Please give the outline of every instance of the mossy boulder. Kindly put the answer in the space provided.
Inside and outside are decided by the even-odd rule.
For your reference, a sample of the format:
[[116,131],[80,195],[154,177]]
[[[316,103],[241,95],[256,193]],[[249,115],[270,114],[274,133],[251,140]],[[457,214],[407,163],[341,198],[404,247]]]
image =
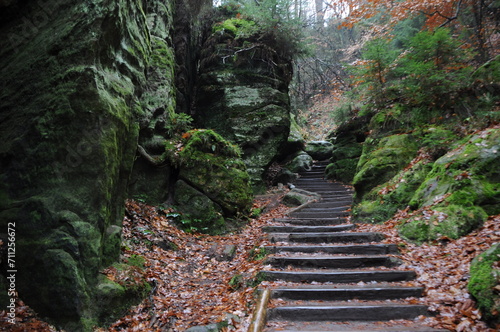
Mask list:
[[359,160],[356,173],[353,180],[353,185],[356,191],[355,200],[360,202],[364,197],[368,193],[375,187],[388,181],[396,175],[401,170],[408,165],[411,160],[416,156],[418,146],[411,134],[400,134],[385,137],[381,139],[367,139],[364,143],[363,148],[363,152]]
[[331,142],[327,141],[311,141],[306,143],[306,145],[304,149],[306,153],[307,153],[315,160],[324,160],[329,159],[332,155],[333,149],[333,145]]
[[320,199],[321,196],[319,194],[296,188],[293,188],[292,190],[285,194],[285,195],[282,200],[285,205],[293,207],[294,206],[299,206],[312,201]]
[[285,168],[289,170],[294,173],[297,173],[311,170],[313,163],[313,159],[310,155],[303,151],[300,151],[294,155],[290,161],[285,164]]
[[498,268],[500,259],[500,244],[497,243],[492,245],[489,249],[472,260],[470,268],[470,277],[468,285],[468,289],[471,295],[476,299],[478,307],[481,311],[485,320],[495,325],[500,323],[500,297],[499,293],[500,285],[500,269]]
[[391,218],[397,211],[407,208],[409,203],[413,197],[416,190],[423,182],[430,171],[432,167],[432,162],[428,159],[424,158],[414,163],[409,167],[402,170],[387,182],[380,185],[374,188],[364,196],[363,200],[353,208],[353,216],[356,221],[367,222],[383,222]]
[[[184,183],[176,185],[175,200],[181,212],[191,215],[196,219],[208,219],[213,220],[215,229],[220,227],[221,218],[232,218],[249,214],[253,197],[250,183],[250,179],[245,165],[241,159],[239,147],[230,143],[212,130],[193,130],[185,133],[182,142],[177,143],[177,147],[167,147],[167,154],[174,164],[178,164],[179,170],[179,177]],[[204,215],[203,207],[208,209],[209,214]],[[200,192],[205,198],[199,197]],[[195,199],[199,204],[193,204]],[[210,222],[206,227],[210,227]]]
[[224,137],[242,148],[242,157],[248,169],[254,190],[262,193],[265,189],[264,176],[270,165],[284,154],[294,153],[290,149],[297,145],[293,137],[289,143],[290,126],[292,122],[290,112],[290,101],[288,93],[288,85],[291,79],[291,62],[273,49],[274,43],[262,39],[260,35],[249,36],[244,40],[237,38],[231,33],[215,32],[204,44],[200,62],[200,69],[196,99],[196,110],[195,119],[201,127],[213,129]]
[[139,304],[151,291],[151,286],[147,281],[143,273],[142,268],[128,264],[122,263],[115,263],[112,268],[118,270],[119,280],[113,281],[103,275],[99,275],[99,281],[96,288],[96,300],[97,305],[100,309],[99,322],[104,325],[107,325],[126,315],[131,306]]
[[477,205],[481,207],[490,215],[500,214],[500,170],[498,166],[500,162],[500,129],[493,128],[485,130],[470,136],[463,144],[436,160],[431,171],[424,182],[418,189],[410,204],[414,208],[433,204],[436,200],[443,199],[445,203],[467,206]]
[[425,180],[417,189],[409,204],[414,209],[428,207],[433,211],[446,214],[446,223],[436,228],[420,220],[411,220],[401,227],[401,231],[404,236],[421,240],[425,239],[430,240],[440,236],[455,238],[466,234],[482,224],[486,219],[488,215],[495,215],[500,213],[500,172],[498,166],[500,162],[500,129],[491,128],[477,133],[468,137],[464,143],[435,161]]
[[487,215],[481,207],[473,206],[448,205],[444,206],[438,206],[426,209],[422,213],[407,219],[399,226],[399,231],[401,235],[411,240],[418,242],[430,241],[438,239],[442,237],[454,239],[458,239],[462,236],[466,235],[481,225],[487,219]]
[[174,192],[174,204],[179,211],[183,212],[184,216],[180,221],[182,226],[188,229],[206,233],[215,234],[222,233],[225,229],[225,222],[222,208],[203,193],[188,184],[184,180],[179,180],[175,183]]

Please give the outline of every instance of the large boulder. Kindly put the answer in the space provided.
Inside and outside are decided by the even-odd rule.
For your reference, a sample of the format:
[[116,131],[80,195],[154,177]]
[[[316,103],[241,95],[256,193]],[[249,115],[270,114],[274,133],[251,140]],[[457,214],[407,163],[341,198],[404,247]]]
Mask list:
[[210,233],[216,233],[224,231],[224,219],[234,218],[248,214],[252,205],[253,196],[246,167],[240,157],[240,150],[238,146],[233,145],[211,130],[193,130],[185,133],[182,142],[175,144],[167,150],[168,157],[173,163],[178,165],[180,180],[176,183],[174,196],[175,202],[180,211],[188,215],[191,220],[198,220],[200,230]]
[[363,147],[363,152],[359,160],[356,173],[353,180],[353,185],[356,191],[355,197],[358,202],[362,200],[364,196],[377,186],[388,181],[407,165],[417,155],[418,145],[411,134],[401,134],[388,136],[381,139],[376,139],[368,138]]
[[293,156],[290,161],[286,163],[285,168],[294,173],[297,173],[311,170],[313,165],[313,159],[310,155],[303,151],[300,151],[293,155]]
[[[129,1],[125,0],[81,1],[58,0],[48,1],[14,1],[0,2],[0,161],[0,232],[5,233],[10,225],[15,226],[16,242],[16,288],[21,298],[42,316],[69,331],[91,330],[99,321],[101,306],[95,305],[102,296],[98,271],[119,258],[122,222],[127,184],[135,157],[140,126],[137,119],[153,119],[152,113],[163,107],[172,94],[167,81],[163,86],[148,85],[146,71],[150,63],[159,64],[152,56],[168,52],[168,39],[152,31],[170,30],[171,3],[162,1]],[[149,92],[157,87],[166,92],[163,101],[145,102]],[[173,64],[165,61],[161,81],[172,72]],[[0,234],[6,244],[6,234]]]
[[307,153],[315,160],[324,160],[329,159],[332,155],[333,149],[333,145],[331,142],[327,141],[311,141],[306,144],[304,151]]
[[265,191],[264,175],[269,166],[280,157],[282,151],[293,145],[288,144],[291,122],[288,87],[291,77],[291,62],[273,49],[276,41],[267,39],[260,35],[250,36],[244,40],[236,38],[237,32],[222,29],[215,32],[205,43],[200,64],[200,74],[198,83],[195,118],[201,126],[213,129],[229,140],[237,144],[242,148],[244,160],[247,166],[255,192]]
[[383,222],[391,218],[399,210],[404,210],[408,205],[417,189],[425,179],[432,167],[432,161],[420,156],[417,156],[416,160],[399,172],[390,180],[372,189],[366,194],[361,202],[357,204],[353,210],[353,216],[357,221],[366,222]]
[[401,227],[401,233],[410,239],[427,240],[442,236],[454,238],[464,235],[481,225],[486,219],[488,215],[495,215],[500,213],[500,171],[498,167],[500,163],[500,128],[491,128],[472,135],[462,144],[436,160],[432,168],[421,185],[419,186],[409,204],[414,209],[429,207],[436,215],[443,214],[446,218],[431,222],[423,220],[410,220]]

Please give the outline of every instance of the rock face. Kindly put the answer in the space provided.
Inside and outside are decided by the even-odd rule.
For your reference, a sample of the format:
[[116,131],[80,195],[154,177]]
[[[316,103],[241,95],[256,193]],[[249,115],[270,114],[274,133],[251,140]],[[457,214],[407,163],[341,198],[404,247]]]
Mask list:
[[497,291],[500,274],[497,268],[500,254],[500,244],[497,243],[483,253],[478,256],[471,262],[470,275],[470,279],[468,285],[469,292],[478,302],[478,307],[481,311],[485,319],[494,325],[498,324],[500,320],[499,312],[500,308],[500,298]]
[[167,151],[173,164],[179,164],[179,181],[175,183],[174,201],[177,208],[188,215],[192,222],[191,226],[208,233],[218,233],[227,227],[226,220],[249,213],[252,203],[253,196],[246,167],[240,157],[240,150],[237,146],[233,145],[211,130],[193,130],[185,134],[183,142],[176,145],[181,147],[176,150],[171,149]]
[[436,160],[432,168],[414,194],[409,204],[413,209],[429,206],[434,213],[432,221],[411,219],[401,227],[401,233],[409,238],[421,241],[435,238],[441,236],[447,236],[451,238],[457,238],[466,234],[479,226],[487,219],[488,215],[495,215],[500,213],[500,171],[497,167],[500,163],[500,129],[491,128],[469,136],[465,142]]
[[235,34],[230,31],[221,30],[214,33],[205,43],[200,63],[200,78],[198,84],[195,119],[203,126],[215,130],[225,138],[241,146],[244,160],[248,168],[254,188],[258,192],[264,190],[263,176],[269,166],[282,152],[287,150],[287,145],[291,123],[288,87],[291,77],[291,64],[289,59],[284,58],[273,49],[273,41],[257,36],[243,40],[235,38]]
[[361,201],[364,195],[376,186],[388,181],[409,163],[415,157],[418,147],[411,135],[406,134],[388,136],[381,139],[374,139],[370,138],[365,141],[363,147],[363,152],[358,162],[356,174],[353,180],[353,185],[356,190],[356,200]]
[[367,124],[367,119],[362,117],[358,117],[349,122],[346,122],[340,125],[328,138],[333,144],[333,149],[331,158],[331,162],[326,169],[326,177],[331,180],[334,180],[346,183],[351,183],[356,173],[356,169],[358,161],[362,153],[363,146],[362,143],[366,140]]
[[[102,296],[99,291],[98,271],[116,260],[120,253],[120,236],[126,190],[135,155],[139,132],[147,127],[158,127],[153,120],[162,121],[159,109],[168,110],[172,102],[168,76],[172,74],[173,63],[169,63],[167,32],[172,22],[171,4],[161,1],[143,1],[113,0],[93,1],[9,1],[0,3],[0,141],[1,178],[0,191],[0,232],[6,233],[8,223],[16,227],[16,286],[21,298],[43,316],[51,318],[59,325],[70,331],[88,330],[98,322],[99,313],[95,301]],[[163,91],[152,94],[153,89]]]
[[324,160],[329,159],[332,155],[333,149],[333,145],[331,142],[325,141],[312,141],[307,143],[305,147],[305,152],[309,154],[313,159],[318,160]]

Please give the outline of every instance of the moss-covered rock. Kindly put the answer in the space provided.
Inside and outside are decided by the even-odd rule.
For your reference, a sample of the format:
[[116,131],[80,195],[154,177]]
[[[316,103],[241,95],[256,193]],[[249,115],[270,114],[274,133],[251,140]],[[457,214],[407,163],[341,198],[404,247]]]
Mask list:
[[331,142],[327,141],[312,141],[307,143],[305,147],[305,152],[309,154],[313,159],[318,160],[324,160],[329,159],[332,155],[333,148],[333,144]]
[[416,157],[421,159],[412,163],[410,167],[403,169],[390,180],[374,188],[364,196],[363,200],[353,208],[353,216],[356,221],[367,222],[383,222],[391,218],[398,210],[402,210],[406,208],[413,197],[416,190],[425,179],[432,167],[432,163],[429,159]]
[[409,204],[414,209],[421,209],[427,207],[433,211],[431,215],[442,215],[446,216],[445,220],[431,221],[418,217],[412,218],[401,227],[401,232],[404,236],[421,241],[434,239],[441,236],[447,236],[451,238],[457,238],[466,234],[482,224],[488,216],[500,213],[500,173],[498,169],[500,162],[500,130],[492,128],[480,132],[470,136],[464,143],[435,161],[431,170],[416,191]]
[[[100,307],[95,305],[99,270],[119,258],[121,224],[128,181],[135,156],[139,130],[152,125],[153,114],[162,107],[171,108],[172,89],[168,80],[174,66],[169,60],[168,26],[163,35],[152,32],[164,29],[172,19],[170,5],[160,1],[116,1],[79,1],[56,0],[48,2],[36,1],[12,1],[2,3],[0,18],[0,106],[2,117],[0,124],[0,178],[0,229],[6,230],[8,223],[16,223],[16,262],[20,270],[31,272],[17,274],[16,284],[20,297],[43,317],[47,317],[58,326],[71,331],[90,330],[98,321]],[[156,84],[148,84],[148,67],[154,63],[160,76]],[[154,96],[150,93],[153,87],[163,91]],[[154,13],[162,7],[161,15]]]
[[413,137],[409,134],[401,134],[399,135],[393,135],[385,137],[379,140],[372,139],[368,139],[364,142],[363,151],[358,163],[356,175],[353,180],[353,185],[356,191],[355,197],[358,202],[362,200],[366,194],[370,192],[373,188],[390,180],[414,158],[418,150],[418,146]]
[[467,206],[477,205],[485,209],[488,214],[492,215],[500,213],[500,171],[498,167],[500,163],[500,129],[487,129],[469,137],[464,144],[444,155],[435,162],[432,170],[428,175],[425,181],[418,189],[410,204],[415,208],[433,204],[436,200],[443,199],[445,203]]
[[294,173],[297,173],[311,170],[313,163],[313,159],[310,155],[303,151],[300,151],[294,155],[290,161],[286,163],[285,168],[289,170]]
[[[253,196],[246,167],[240,157],[240,149],[211,130],[193,130],[186,133],[181,143],[177,144],[177,150],[167,149],[167,155],[170,160],[179,165],[179,177],[185,184],[176,186],[175,199],[181,211],[191,215],[195,218],[214,220],[214,228],[219,229],[221,217],[232,218],[249,213],[252,203]],[[209,216],[203,216],[203,207],[212,211]],[[198,193],[202,193],[206,198],[201,198]],[[198,204],[193,204],[195,197]],[[187,184],[191,189],[187,189]]]
[[140,256],[132,256],[128,263],[115,263],[110,267],[114,272],[114,282],[104,275],[100,275],[96,289],[96,304],[100,309],[100,314],[98,318],[99,323],[103,325],[108,325],[125,315],[131,306],[139,304],[151,291],[151,286],[147,281],[143,269],[144,258]]
[[225,229],[225,223],[222,208],[203,193],[188,184],[184,180],[180,180],[175,183],[174,193],[174,203],[177,209],[186,215],[180,220],[181,225],[189,230],[195,230],[201,232],[215,234],[222,233]]
[[288,156],[304,149],[306,142],[302,133],[299,125],[296,120],[296,115],[290,113],[290,120],[291,118],[290,126],[290,130],[287,142],[280,152],[281,156]]
[[363,117],[358,117],[342,124],[327,137],[333,144],[333,149],[331,159],[331,163],[327,167],[325,173],[327,179],[338,181],[346,183],[351,183],[356,173],[357,165],[363,149],[363,143],[366,139],[367,125],[367,119]]
[[287,88],[291,78],[291,60],[284,58],[273,49],[274,44],[263,39],[258,35],[249,36],[244,40],[236,38],[232,33],[222,33],[218,30],[204,43],[200,64],[200,72],[196,100],[196,111],[195,118],[200,126],[213,129],[232,142],[237,144],[242,148],[244,160],[249,172],[254,190],[259,193],[265,191],[264,175],[270,165],[285,153],[295,153],[289,149],[295,145],[288,142],[291,124],[290,101]]
[[299,206],[312,201],[320,199],[321,196],[319,194],[296,188],[293,188],[292,190],[285,194],[285,195],[282,200],[285,205],[290,206]]
[[447,205],[434,207],[424,210],[421,214],[408,218],[404,223],[399,226],[399,231],[401,235],[411,240],[419,242],[430,241],[444,237],[456,239],[469,233],[481,225],[487,219],[487,215],[482,208],[475,206]]
[[471,295],[476,299],[478,306],[482,313],[485,319],[495,325],[500,323],[500,296],[498,291],[500,283],[500,270],[498,267],[498,263],[500,260],[500,244],[497,243],[480,255],[472,260],[470,270],[470,277],[468,285],[468,289]]

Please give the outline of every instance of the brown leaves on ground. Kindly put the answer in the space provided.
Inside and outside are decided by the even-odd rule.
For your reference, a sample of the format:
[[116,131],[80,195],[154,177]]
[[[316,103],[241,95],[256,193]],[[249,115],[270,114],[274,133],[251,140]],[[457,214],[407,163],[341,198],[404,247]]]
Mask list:
[[[133,309],[129,314],[113,324],[109,331],[182,331],[192,326],[228,321],[235,328],[245,324],[251,313],[257,281],[257,274],[262,268],[262,262],[253,256],[258,245],[263,241],[264,237],[260,226],[264,224],[284,207],[280,207],[256,220],[252,220],[249,225],[238,233],[222,236],[211,236],[200,234],[191,234],[181,231],[153,207],[135,202],[130,200],[127,204],[127,216],[124,221],[124,242],[132,247],[124,252],[124,256],[141,255],[146,258],[146,277],[155,287],[149,298]],[[223,249],[232,245],[236,246],[235,258],[226,260],[221,257]],[[165,241],[172,249],[165,250]]]
[[400,222],[400,218],[407,212],[401,211],[399,215],[383,224],[374,225],[370,224],[360,224],[358,231],[374,231],[383,232],[387,237],[384,242],[398,244],[402,253],[401,258],[404,262],[400,269],[414,269],[417,274],[417,281],[426,289],[426,295],[418,301],[426,305],[437,316],[423,318],[423,322],[430,326],[437,328],[444,328],[452,331],[491,332],[500,330],[500,326],[491,329],[481,320],[481,315],[467,289],[470,264],[473,258],[488,249],[491,245],[500,241],[500,216],[492,216],[482,227],[466,236],[456,240],[443,238],[433,243],[426,243],[419,245],[408,242],[399,237],[396,227]]

